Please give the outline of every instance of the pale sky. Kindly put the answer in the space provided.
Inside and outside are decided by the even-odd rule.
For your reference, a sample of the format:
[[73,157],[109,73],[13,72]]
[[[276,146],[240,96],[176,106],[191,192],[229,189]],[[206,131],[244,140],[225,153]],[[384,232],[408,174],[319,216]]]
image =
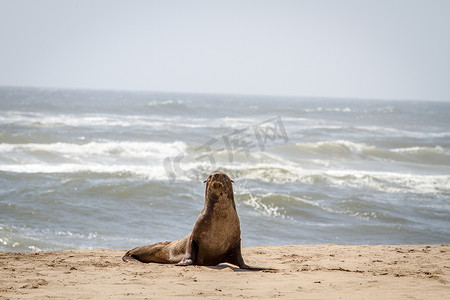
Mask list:
[[395,99],[450,100],[450,0],[379,0],[285,1],[281,0],[229,1],[184,1],[44,0],[0,0],[0,86],[21,86],[185,92],[321,97],[337,97]]

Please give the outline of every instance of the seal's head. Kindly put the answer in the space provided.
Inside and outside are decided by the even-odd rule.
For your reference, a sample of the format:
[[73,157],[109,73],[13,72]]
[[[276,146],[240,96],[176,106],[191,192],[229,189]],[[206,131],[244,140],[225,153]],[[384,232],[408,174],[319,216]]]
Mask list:
[[215,201],[219,200],[224,197],[230,199],[234,201],[232,182],[233,182],[228,175],[219,171],[216,171],[210,174],[208,178],[205,182],[206,182],[206,189],[205,193],[206,199],[209,199]]

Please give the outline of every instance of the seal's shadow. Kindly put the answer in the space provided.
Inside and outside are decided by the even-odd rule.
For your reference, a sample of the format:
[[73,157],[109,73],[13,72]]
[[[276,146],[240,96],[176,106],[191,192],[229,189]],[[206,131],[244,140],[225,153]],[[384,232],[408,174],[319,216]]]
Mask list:
[[228,268],[236,272],[243,272],[262,271],[276,272],[279,270],[277,269],[268,268],[258,267],[250,267],[250,269],[245,269],[237,267],[227,264],[222,263],[215,266],[206,266],[211,269],[222,270]]

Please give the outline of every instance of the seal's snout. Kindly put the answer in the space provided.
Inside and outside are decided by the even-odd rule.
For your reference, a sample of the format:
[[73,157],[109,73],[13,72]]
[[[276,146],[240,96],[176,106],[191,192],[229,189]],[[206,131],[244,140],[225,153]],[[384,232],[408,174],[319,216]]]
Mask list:
[[224,186],[222,182],[216,181],[212,183],[212,187],[216,189],[223,188]]

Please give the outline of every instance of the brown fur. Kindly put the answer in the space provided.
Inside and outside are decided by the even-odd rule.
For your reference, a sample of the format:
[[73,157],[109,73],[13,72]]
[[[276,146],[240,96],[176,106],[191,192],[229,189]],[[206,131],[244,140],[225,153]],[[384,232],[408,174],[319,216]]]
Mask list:
[[150,245],[135,248],[127,252],[123,258],[124,261],[135,260],[147,263],[149,262],[164,263],[177,263],[177,265],[205,265],[212,266],[224,262],[235,264],[241,268],[252,269],[245,264],[241,254],[240,225],[235,205],[232,185],[232,181],[226,174],[217,171],[211,174],[206,181],[205,200],[205,205],[194,226],[192,233],[180,240],[169,242],[162,242]]

